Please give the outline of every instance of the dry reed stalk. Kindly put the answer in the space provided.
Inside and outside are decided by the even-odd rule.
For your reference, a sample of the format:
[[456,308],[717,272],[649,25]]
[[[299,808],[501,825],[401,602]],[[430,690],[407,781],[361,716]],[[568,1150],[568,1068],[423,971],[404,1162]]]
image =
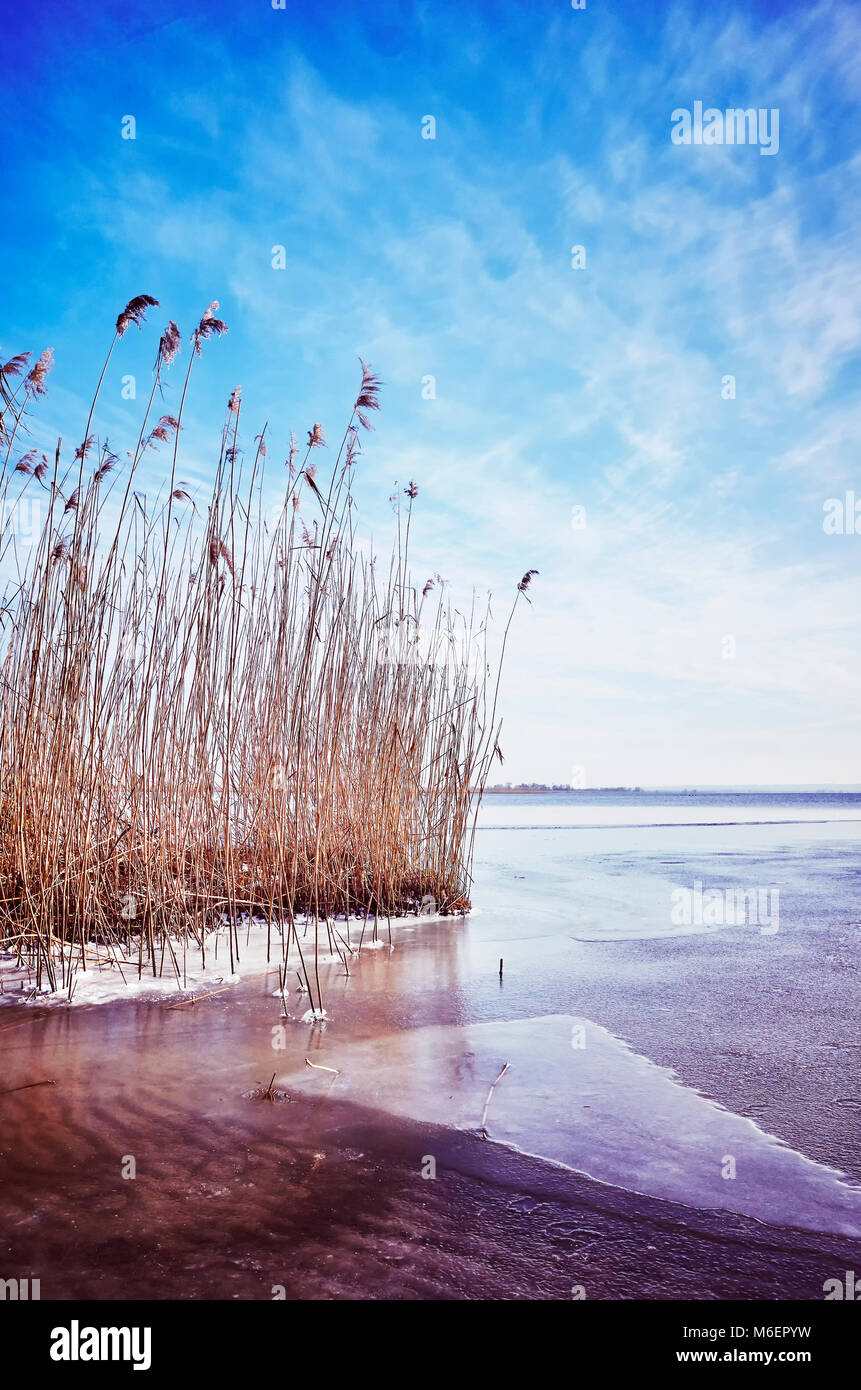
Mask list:
[[510,1068],[510,1063],[506,1061],[497,1077],[491,1085],[488,1094],[485,1104],[479,1127],[479,1134],[482,1139],[487,1140],[488,1136],[486,1126],[488,1112],[491,1099],[496,1086],[499,1083]]

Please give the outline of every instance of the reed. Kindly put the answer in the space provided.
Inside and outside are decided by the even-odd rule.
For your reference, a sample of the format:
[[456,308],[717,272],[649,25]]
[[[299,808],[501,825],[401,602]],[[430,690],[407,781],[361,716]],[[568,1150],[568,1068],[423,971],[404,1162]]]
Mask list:
[[[491,674],[486,611],[455,612],[439,579],[414,584],[408,563],[415,484],[399,496],[392,554],[385,565],[359,543],[355,532],[353,485],[362,434],[379,408],[380,382],[365,363],[350,420],[335,452],[314,423],[301,457],[292,436],[277,509],[264,508],[264,478],[270,446],[266,425],[246,450],[241,443],[242,392],[231,395],[216,445],[209,505],[197,507],[180,477],[180,435],[194,366],[208,341],[227,331],[214,302],[194,329],[177,415],[155,415],[155,402],[180,350],[180,333],[172,321],[160,339],[149,399],[127,464],[90,432],[108,362],[130,325],[141,327],[154,299],[138,295],[120,315],[80,443],[67,461],[59,440],[52,459],[21,447],[31,412],[45,390],[52,355],[18,355],[0,369],[2,444],[0,556],[9,579],[0,612],[0,946],[30,965],[39,988],[72,990],[75,971],[105,951],[124,972],[184,975],[184,953],[193,943],[205,956],[215,927],[226,933],[232,969],[242,948],[241,924],[266,922],[269,946],[299,972],[317,1008],[322,1006],[318,961],[322,943],[348,959],[353,918],[376,935],[377,919],[419,911],[423,902],[442,914],[468,911],[474,815],[498,742],[498,670]],[[31,548],[18,545],[15,505],[26,495],[40,497],[44,518]],[[153,505],[135,485],[163,450],[165,487]],[[514,591],[512,613],[532,573]]]

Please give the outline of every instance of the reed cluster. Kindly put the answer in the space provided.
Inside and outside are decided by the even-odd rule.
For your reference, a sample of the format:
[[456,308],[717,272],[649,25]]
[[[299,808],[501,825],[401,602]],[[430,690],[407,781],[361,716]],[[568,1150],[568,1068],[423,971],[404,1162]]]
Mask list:
[[[240,925],[259,917],[285,959],[290,955],[319,1005],[318,923],[338,950],[344,922],[416,912],[423,902],[442,914],[468,911],[474,812],[498,743],[498,671],[488,660],[486,611],[456,612],[438,578],[414,584],[408,567],[415,484],[398,496],[392,555],[382,563],[356,536],[353,487],[361,435],[379,406],[380,381],[365,363],[349,424],[336,450],[315,423],[300,451],[292,435],[275,508],[264,504],[268,427],[243,446],[241,390],[231,394],[213,452],[211,497],[199,506],[180,477],[180,439],[192,370],[207,341],[227,331],[214,302],[194,329],[176,416],[154,409],[182,341],[173,321],[160,338],[149,399],[125,463],[91,429],[106,368],[129,326],[140,327],[156,300],[138,295],[121,313],[79,445],[67,460],[60,440],[51,458],[25,446],[33,408],[45,391],[52,356],[19,354],[0,368],[2,447],[0,558],[7,581],[0,621],[0,948],[30,963],[40,988],[63,989],[96,948],[142,974],[182,973],[182,951],[191,942],[205,954],[213,928],[226,930],[232,968],[241,948]],[[41,500],[40,526],[25,550],[16,519],[28,495]],[[139,489],[159,460],[164,484],[154,504]]]

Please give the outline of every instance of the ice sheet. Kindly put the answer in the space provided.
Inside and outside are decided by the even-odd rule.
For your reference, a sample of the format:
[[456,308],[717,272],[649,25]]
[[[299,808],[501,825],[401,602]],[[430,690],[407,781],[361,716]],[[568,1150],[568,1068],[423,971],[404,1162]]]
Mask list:
[[[37,991],[33,968],[19,965],[12,953],[0,951],[0,1005],[59,1006],[63,1007],[102,1004],[121,999],[140,999],[208,993],[269,974],[276,976],[283,957],[284,940],[276,925],[268,933],[265,924],[244,922],[240,927],[238,948],[231,971],[230,950],[225,930],[218,930],[207,936],[205,960],[197,944],[175,937],[171,939],[171,951],[157,952],[161,973],[155,977],[147,964],[139,980],[136,959],[122,960],[118,966],[113,951],[88,943],[87,968],[81,967],[77,950],[72,957],[71,1002],[68,979],[62,980],[58,969],[58,989],[51,991],[46,984]],[[399,932],[462,919],[429,915],[408,915],[377,919],[375,940],[373,917],[366,925],[361,918],[333,919],[333,930],[344,954],[355,960],[360,951],[389,950],[389,929],[395,941]],[[320,919],[318,967],[340,965],[342,957],[330,949],[324,918]],[[300,945],[309,969],[314,961],[313,924],[298,923]],[[295,944],[289,943],[288,972],[292,988],[300,963]]]
[[337,1077],[306,1069],[278,1078],[287,1090],[339,1097],[405,1118],[479,1132],[490,1086],[508,1061],[509,1069],[493,1090],[486,1121],[487,1138],[568,1167],[615,1186],[699,1208],[716,1208],[742,1213],[772,1224],[861,1236],[861,1192],[834,1171],[790,1149],[747,1118],[738,1116],[679,1083],[670,1071],[633,1052],[625,1043],[589,1020],[571,1015],[553,1015],[510,1022],[422,1028],[365,1041],[339,1044],[333,1030],[325,1038],[314,1060],[341,1072]]

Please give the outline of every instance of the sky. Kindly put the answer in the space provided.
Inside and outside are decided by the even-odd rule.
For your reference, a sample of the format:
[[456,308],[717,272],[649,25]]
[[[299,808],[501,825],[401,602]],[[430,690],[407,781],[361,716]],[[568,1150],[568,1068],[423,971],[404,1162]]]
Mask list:
[[[390,493],[415,480],[414,573],[444,575],[457,599],[490,592],[496,621],[503,621],[522,573],[540,571],[513,624],[501,690],[503,780],[586,785],[825,784],[858,782],[861,765],[861,504],[856,535],[847,519],[861,493],[859,453],[861,12],[855,4],[808,4],[506,3],[273,4],[53,0],[4,15],[0,356],[52,347],[56,356],[33,442],[80,437],[117,314],[133,293],[159,299],[142,334],[130,328],[107,374],[93,428],[119,452],[133,447],[161,328],[172,317],[185,337],[214,298],[230,334],[207,344],[191,378],[180,474],[195,490],[211,481],[226,398],[241,383],[246,434],[268,423],[271,462],[317,421],[339,439],[357,391],[359,353],[384,378],[383,408],[365,442],[357,493],[362,528],[383,543],[391,526]],[[696,106],[762,110],[755,143],[676,143],[684,112]],[[182,376],[174,368],[164,409],[175,408]],[[136,379],[138,401],[123,399],[122,378]]]

